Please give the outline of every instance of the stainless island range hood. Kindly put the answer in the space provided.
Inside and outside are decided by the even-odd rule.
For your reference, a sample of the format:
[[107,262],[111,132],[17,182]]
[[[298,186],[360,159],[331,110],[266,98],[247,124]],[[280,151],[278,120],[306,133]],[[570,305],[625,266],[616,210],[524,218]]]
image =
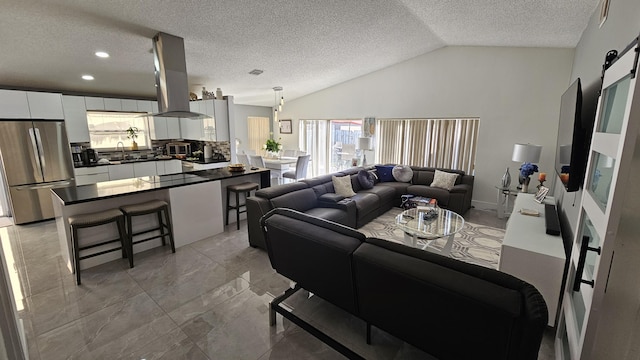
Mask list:
[[206,115],[190,111],[188,82],[183,38],[160,32],[153,37],[154,64],[155,68],[155,78],[157,90],[157,97],[159,113],[151,114],[148,116],[161,117],[173,117],[198,119],[211,117]]

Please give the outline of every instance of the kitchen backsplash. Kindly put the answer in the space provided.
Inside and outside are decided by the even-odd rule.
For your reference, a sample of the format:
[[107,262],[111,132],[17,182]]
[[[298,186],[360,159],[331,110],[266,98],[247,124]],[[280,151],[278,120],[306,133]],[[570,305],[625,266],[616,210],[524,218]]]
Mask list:
[[[229,141],[214,142],[194,141],[170,140],[151,140],[151,149],[144,149],[133,151],[128,147],[125,147],[125,153],[128,155],[132,155],[135,157],[144,157],[157,156],[166,154],[166,149],[165,144],[173,142],[190,142],[192,151],[203,150],[204,146],[208,144],[212,146],[213,153],[219,153],[223,155],[227,161],[231,159],[230,145]],[[98,150],[98,157],[109,159],[112,154],[118,154],[122,151],[118,151],[114,150]],[[72,150],[75,146],[79,146],[83,148],[89,148],[91,143],[70,143]]]

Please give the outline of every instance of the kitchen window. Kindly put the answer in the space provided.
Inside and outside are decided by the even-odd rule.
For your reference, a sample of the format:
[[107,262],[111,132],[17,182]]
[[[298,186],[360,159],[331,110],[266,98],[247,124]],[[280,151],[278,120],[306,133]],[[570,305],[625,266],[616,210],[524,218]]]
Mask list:
[[140,117],[141,113],[113,112],[105,112],[89,111],[87,115],[91,147],[98,150],[102,149],[107,150],[115,149],[119,142],[122,142],[126,148],[130,148],[133,140],[128,138],[126,130],[130,127],[134,127],[138,129],[136,141],[140,150],[149,148],[150,141],[147,126],[147,122],[145,117]]

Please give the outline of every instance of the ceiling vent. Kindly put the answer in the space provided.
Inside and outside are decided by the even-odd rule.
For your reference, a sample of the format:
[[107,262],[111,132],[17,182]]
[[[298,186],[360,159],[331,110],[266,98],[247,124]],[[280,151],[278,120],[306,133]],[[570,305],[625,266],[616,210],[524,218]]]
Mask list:
[[249,74],[257,76],[258,75],[262,74],[263,72],[263,70],[255,69],[251,71],[250,70]]

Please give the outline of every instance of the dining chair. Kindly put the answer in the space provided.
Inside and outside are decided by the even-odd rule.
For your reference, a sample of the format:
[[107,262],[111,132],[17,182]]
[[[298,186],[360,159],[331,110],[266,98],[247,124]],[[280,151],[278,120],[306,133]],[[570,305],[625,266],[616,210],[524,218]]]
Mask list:
[[264,160],[262,156],[258,155],[248,155],[250,165],[255,167],[266,168]]
[[237,163],[241,163],[247,166],[251,166],[251,164],[249,160],[248,155],[244,154],[238,154],[236,155],[237,159]]
[[283,150],[283,156],[286,157],[296,157],[297,155],[297,150],[290,149],[287,149]]
[[296,181],[302,179],[304,179],[307,175],[307,171],[310,158],[310,155],[303,155],[298,157],[295,169],[290,171],[284,172],[282,175],[283,178],[291,179]]

